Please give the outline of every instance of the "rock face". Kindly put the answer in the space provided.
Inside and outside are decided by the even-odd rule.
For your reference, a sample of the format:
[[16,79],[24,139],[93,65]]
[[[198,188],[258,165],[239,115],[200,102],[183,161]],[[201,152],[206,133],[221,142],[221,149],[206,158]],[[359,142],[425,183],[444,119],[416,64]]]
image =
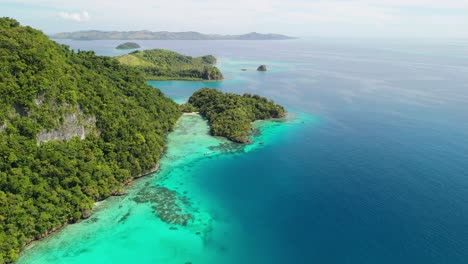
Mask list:
[[85,209],[83,210],[82,211],[82,218],[85,219],[89,218],[91,215],[91,210]]
[[81,140],[84,140],[87,134],[91,133],[96,126],[96,117],[91,117],[83,118],[81,111],[78,110],[78,113],[68,114],[64,115],[64,120],[62,125],[56,129],[50,130],[43,129],[42,131],[37,134],[37,146],[44,142],[59,140],[66,141],[71,139],[75,137],[80,137]]
[[223,76],[221,72],[216,67],[208,66],[206,68],[205,66],[202,74],[202,78],[205,80],[223,80]]
[[266,65],[260,65],[257,69],[257,71],[267,71],[267,69]]
[[116,190],[112,192],[112,195],[115,196],[124,196],[128,194],[122,189],[118,189],[120,190]]

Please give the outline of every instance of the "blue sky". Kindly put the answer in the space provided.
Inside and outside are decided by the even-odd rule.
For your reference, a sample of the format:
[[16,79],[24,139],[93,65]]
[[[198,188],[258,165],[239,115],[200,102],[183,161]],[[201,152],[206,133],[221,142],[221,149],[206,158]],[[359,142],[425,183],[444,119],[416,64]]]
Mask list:
[[83,0],[79,1],[55,0],[0,0],[0,16],[13,17],[22,23],[42,30],[48,33],[93,29],[108,30],[138,30],[145,29],[155,31],[197,31],[205,33],[217,33],[236,34],[254,31],[280,33],[296,36],[308,36],[403,37],[468,38],[468,0],[233,0],[124,0]]

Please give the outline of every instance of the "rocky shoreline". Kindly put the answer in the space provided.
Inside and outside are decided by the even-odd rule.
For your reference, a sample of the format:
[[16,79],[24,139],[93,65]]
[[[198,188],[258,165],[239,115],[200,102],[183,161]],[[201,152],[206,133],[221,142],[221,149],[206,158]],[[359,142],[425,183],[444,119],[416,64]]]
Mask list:
[[[67,222],[60,225],[60,226],[52,228],[53,229],[48,230],[42,234],[31,239],[24,245],[23,250],[34,242],[39,241],[60,230],[66,226],[70,224],[74,224],[79,222],[92,216],[93,209],[88,210],[83,210],[82,214],[82,218],[80,219],[69,218]],[[137,180],[141,178],[145,177],[157,172],[160,167],[159,161],[154,168],[147,172],[141,174],[129,179],[123,183],[123,187],[131,185],[133,182],[133,180]],[[122,196],[127,194],[122,189],[113,192],[112,194],[105,198],[99,201],[103,201],[113,196]]]

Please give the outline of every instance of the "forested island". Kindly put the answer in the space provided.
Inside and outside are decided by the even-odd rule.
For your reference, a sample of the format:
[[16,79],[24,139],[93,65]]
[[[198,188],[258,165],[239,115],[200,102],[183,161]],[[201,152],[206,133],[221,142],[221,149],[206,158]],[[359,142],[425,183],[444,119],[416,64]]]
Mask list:
[[127,42],[120,44],[115,48],[121,50],[132,49],[136,49],[140,48],[140,45],[138,43],[132,42]]
[[1,93],[0,102],[0,263],[7,263],[15,260],[23,247],[32,240],[41,238],[67,223],[72,223],[89,216],[93,203],[120,191],[123,185],[134,177],[150,172],[156,168],[165,146],[165,137],[181,114],[178,105],[155,89],[147,85],[144,76],[136,69],[120,65],[114,58],[97,56],[92,52],[74,52],[67,47],[54,42],[41,32],[28,27],[23,27],[14,19],[0,18],[0,89]]
[[183,110],[187,112],[192,111],[197,111],[205,118],[209,121],[211,134],[215,136],[220,136],[225,137],[232,141],[240,143],[246,143],[250,141],[249,137],[251,129],[251,122],[258,120],[263,120],[267,119],[284,117],[286,112],[283,107],[264,97],[248,94],[240,95],[229,93],[224,93],[218,90],[210,88],[202,88],[194,93],[189,99],[188,103],[181,106]]
[[[211,76],[223,76],[213,65],[217,59],[210,55],[194,58],[163,50],[155,50],[133,53],[126,57],[114,58],[96,55],[91,51],[74,51],[51,40],[39,30],[22,26],[15,20],[8,18],[0,18],[0,103],[0,263],[10,263],[16,259],[23,248],[34,240],[43,238],[69,223],[74,223],[90,216],[93,203],[111,196],[124,194],[123,187],[134,179],[157,170],[159,160],[163,154],[167,135],[172,129],[182,113],[181,109],[197,111],[209,121],[213,135],[226,137],[234,142],[248,142],[251,121],[285,116],[284,108],[260,96],[225,94],[214,89],[205,88],[194,93],[186,105],[180,106],[156,89],[146,84],[147,74],[157,72],[163,76],[185,76],[183,71],[205,74],[206,69],[211,65]],[[121,62],[122,58],[129,58],[144,65],[130,65]]]
[[219,69],[214,66],[216,62],[216,58],[211,55],[196,57],[186,56],[173,51],[158,49],[151,50],[137,51],[117,57],[117,59],[121,64],[130,66],[142,71],[144,73],[147,80],[222,80],[223,76]]
[[279,34],[264,34],[253,32],[247,34],[237,35],[204,34],[197,32],[172,32],[164,31],[154,32],[146,30],[134,31],[109,31],[90,30],[86,31],[67,32],[51,35],[51,38],[60,39],[89,40],[281,40],[293,39],[295,38]]

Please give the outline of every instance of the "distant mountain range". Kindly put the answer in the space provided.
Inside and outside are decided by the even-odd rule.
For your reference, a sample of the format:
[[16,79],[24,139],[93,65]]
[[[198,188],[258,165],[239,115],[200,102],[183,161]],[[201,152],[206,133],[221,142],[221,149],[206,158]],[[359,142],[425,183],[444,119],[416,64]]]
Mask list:
[[50,37],[54,39],[63,39],[86,40],[280,40],[293,39],[295,38],[279,34],[263,34],[254,32],[241,35],[230,35],[208,34],[204,34],[197,32],[166,32],[168,31],[153,32],[145,30],[139,31],[104,31],[91,30],[87,31],[67,32],[51,35]]

